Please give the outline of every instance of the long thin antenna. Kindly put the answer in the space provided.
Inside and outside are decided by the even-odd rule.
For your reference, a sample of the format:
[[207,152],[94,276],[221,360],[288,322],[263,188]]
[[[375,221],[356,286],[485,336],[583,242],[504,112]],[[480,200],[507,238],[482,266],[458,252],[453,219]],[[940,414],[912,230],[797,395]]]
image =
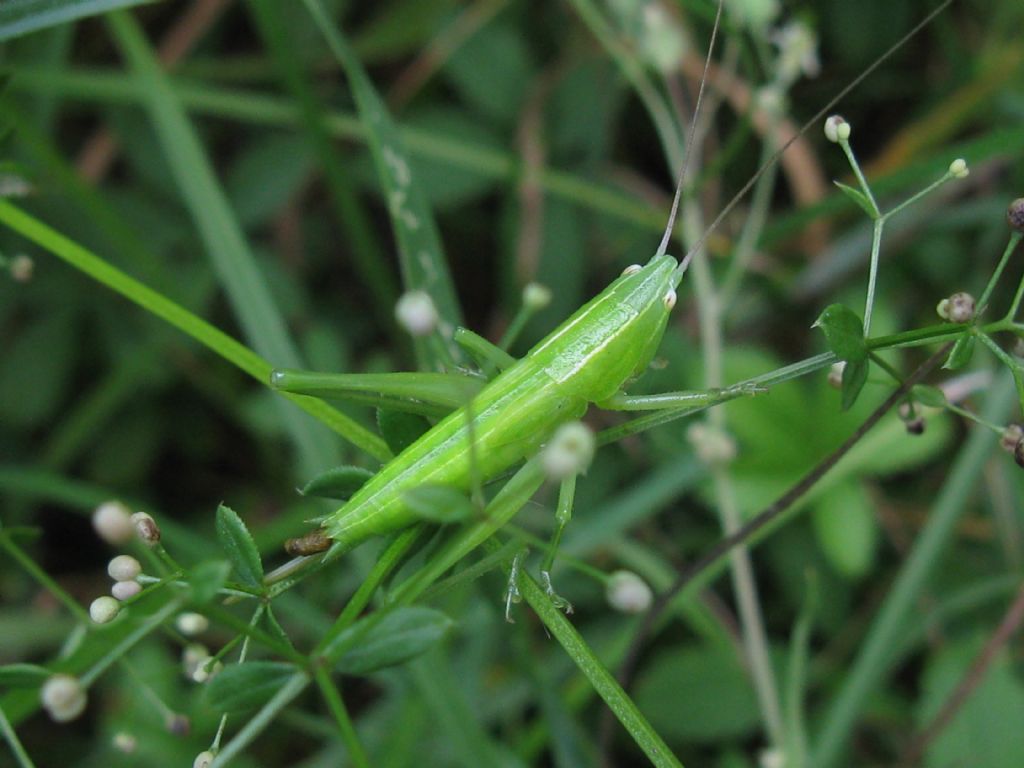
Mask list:
[[[801,138],[809,129],[834,108],[836,104],[868,77],[883,63],[951,4],[954,0],[943,0],[942,2],[829,101],[812,117],[767,160],[759,168],[719,213],[697,241],[689,250],[675,271],[680,275],[684,273],[695,253],[702,248],[710,236],[760,178],[794,142]],[[673,205],[669,228],[672,229],[679,193],[677,189],[676,200]],[[659,253],[663,253],[667,244],[663,241],[663,248],[659,248]]]
[[708,49],[696,99],[693,118],[690,125],[686,141],[683,164],[678,180],[668,221],[659,246],[655,254],[655,258],[662,256],[666,253],[675,225],[678,209],[684,186],[702,101],[716,39],[720,24],[724,0],[719,0]]

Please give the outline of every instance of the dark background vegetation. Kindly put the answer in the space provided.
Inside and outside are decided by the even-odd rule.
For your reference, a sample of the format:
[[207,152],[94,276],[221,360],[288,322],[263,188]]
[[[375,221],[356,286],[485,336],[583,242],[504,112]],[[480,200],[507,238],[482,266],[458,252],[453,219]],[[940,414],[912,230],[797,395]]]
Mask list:
[[[415,170],[432,203],[468,325],[495,340],[515,312],[525,279],[551,286],[556,300],[528,328],[520,353],[630,263],[646,260],[658,242],[672,184],[656,134],[613,62],[566,2],[334,2],[335,15],[400,124],[416,129]],[[30,253],[36,264],[30,283],[0,279],[0,500],[4,525],[39,525],[33,556],[83,604],[106,591],[109,549],[93,535],[87,513],[101,499],[119,497],[159,518],[174,554],[189,560],[186,530],[209,539],[217,502],[226,501],[244,517],[269,561],[324,508],[293,493],[306,478],[268,391],[144,312],[5,231],[0,234],[3,254]],[[936,301],[959,289],[979,293],[1005,242],[1004,206],[1024,191],[1023,9],[1016,0],[957,2],[836,107],[853,124],[853,143],[882,200],[900,201],[941,174],[955,156],[967,157],[973,173],[910,210],[884,241],[876,334],[932,324]],[[1,159],[32,186],[19,205],[234,336],[242,335],[143,110],[103,89],[128,79],[102,17],[5,42],[1,61],[8,74],[0,114],[10,124]],[[473,714],[476,734],[511,765],[588,765],[595,735],[603,706],[581,694],[569,662],[524,608],[511,628],[501,618],[502,579],[495,574],[435,602],[460,623],[429,672],[395,672],[345,686],[350,708],[370,751],[403,764],[465,765],[466,747],[454,742],[462,715]],[[893,417],[869,454],[817,498],[810,511],[760,546],[754,559],[769,633],[782,659],[814,570],[818,585],[809,676],[811,735],[921,529],[970,427],[938,415],[914,446]],[[412,348],[352,267],[352,234],[339,221],[315,146],[299,124],[278,125],[267,110],[244,119],[218,100],[192,116],[292,335],[311,368],[354,372],[409,369]],[[933,584],[906,625],[913,651],[870,698],[855,736],[851,765],[891,764],[935,711],[999,621],[1022,569],[1022,473],[999,452],[986,466]],[[732,378],[759,373],[822,351],[823,339],[809,327],[824,305],[840,300],[861,312],[870,224],[850,202],[830,189],[821,201],[797,207],[783,174],[753,267],[726,319],[727,370]],[[603,451],[581,490],[567,547],[603,571],[629,567],[656,583],[719,538],[720,528],[700,481],[682,421]],[[762,741],[753,697],[735,658],[683,621],[672,621],[641,660],[637,702],[687,765],[753,766]],[[217,717],[177,672],[177,640],[169,636],[137,650],[132,660],[172,707],[193,716],[192,735],[172,737],[123,672],[115,669],[93,691],[86,717],[59,729],[38,714],[18,731],[39,766],[141,764],[110,747],[117,730],[138,734],[145,765],[182,765],[207,744]],[[729,410],[741,453],[734,474],[743,511],[761,508],[854,428],[871,403],[840,416],[837,395],[819,374]],[[788,98],[792,120],[800,124],[925,14],[933,2],[787,2],[781,18],[804,18],[819,35],[820,76],[799,81]],[[282,105],[295,102],[245,2],[230,3],[196,28],[194,45],[173,68],[177,82],[209,91],[262,94]],[[925,765],[1019,765],[1024,697],[1019,642],[1012,642],[938,747],[926,750]],[[0,563],[0,662],[51,660],[73,623],[13,562]],[[714,125],[701,200],[709,220],[757,167],[761,144],[743,119],[725,108]],[[240,765],[326,765],[339,756],[315,699],[270,728]],[[358,140],[333,142],[373,252],[397,286],[393,240],[367,151]],[[299,3],[284,9],[291,52],[327,109],[353,115],[349,91]],[[558,587],[578,605],[574,620],[596,649],[614,659],[635,625],[603,603],[600,584],[562,568]],[[702,385],[692,283],[686,280],[663,353],[670,363],[644,383],[652,390]],[[309,645],[358,581],[358,570],[341,565],[304,586],[306,601],[285,616],[298,644]],[[404,89],[452,24],[494,6],[495,14],[410,92]],[[168,1],[133,10],[152,42],[164,40],[194,4]],[[823,178],[850,179],[848,166],[816,125],[804,139]],[[740,47],[739,77],[756,84],[765,74],[752,51],[771,44],[730,24],[725,34]],[[702,600],[726,637],[736,631],[729,580],[722,576]],[[530,157],[577,184],[566,192],[522,191]],[[706,41],[710,13],[703,3],[665,3],[694,40]],[[747,208],[743,203],[709,242],[719,275]],[[84,160],[100,136],[116,147],[102,171]],[[981,596],[944,622],[935,611],[972,588]],[[544,535],[552,497],[519,519]],[[992,302],[1004,307],[1021,274],[1017,258]],[[641,759],[627,739],[616,739],[610,751],[625,766]],[[337,461],[374,466],[354,449],[337,445]],[[602,210],[578,192],[605,189],[614,202]],[[417,151],[437,139],[460,163]],[[924,356],[917,351],[890,357],[905,371]],[[978,354],[973,368],[992,373],[992,358]],[[349,406],[346,411],[372,426],[372,412]],[[215,648],[231,637],[214,629],[205,640]],[[532,250],[522,237],[533,225],[541,236]],[[849,513],[829,524],[823,508]],[[473,152],[490,152],[474,171]]]

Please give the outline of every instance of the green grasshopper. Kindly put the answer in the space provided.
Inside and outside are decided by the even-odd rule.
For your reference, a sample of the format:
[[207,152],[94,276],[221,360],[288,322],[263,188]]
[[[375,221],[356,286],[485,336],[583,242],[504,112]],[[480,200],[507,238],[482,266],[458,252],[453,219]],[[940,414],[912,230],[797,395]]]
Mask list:
[[[676,300],[676,290],[694,254],[731,209],[781,153],[881,62],[882,57],[801,128],[744,186],[680,262],[666,254],[686,176],[684,163],[661,244],[646,265],[627,266],[622,275],[518,360],[463,328],[453,338],[499,373],[436,424],[375,474],[340,508],[322,520],[320,532],[289,542],[290,553],[303,556],[330,548],[333,558],[374,537],[393,533],[422,521],[406,501],[406,493],[419,487],[440,485],[481,498],[480,487],[538,452],[559,426],[581,418],[591,405],[607,410],[644,411],[671,409],[697,410],[761,390],[745,385],[699,392],[672,392],[643,396],[628,395],[623,389],[646,369],[657,351]],[[294,394],[347,396],[373,401],[367,392],[402,394],[409,409],[451,408],[458,395],[439,396],[436,379],[420,389],[410,374],[387,374],[363,380],[357,375],[332,375],[283,370],[273,373],[271,386]],[[575,477],[563,480],[558,520],[541,574],[549,594],[561,607],[572,610],[551,588],[549,570],[569,512],[562,510],[561,498],[572,499]],[[459,377],[453,388],[464,393],[476,389],[471,378]],[[516,561],[509,589],[509,603],[515,598]]]
[[[450,413],[371,477],[342,507],[322,520],[320,532],[288,543],[291,554],[302,555],[331,548],[331,556],[342,554],[372,537],[393,533],[421,521],[406,499],[406,493],[422,486],[441,486],[473,494],[483,510],[481,486],[537,453],[561,425],[581,418],[592,404],[603,409],[629,411],[704,407],[755,391],[747,386],[700,392],[674,392],[632,397],[622,389],[648,367],[658,349],[677,298],[676,290],[696,248],[680,261],[666,254],[686,176],[684,163],[661,244],[646,265],[635,264],[518,360],[461,328],[454,338],[456,342],[474,341],[472,349],[499,373],[465,403]],[[364,395],[371,387],[357,376],[338,376],[282,370],[273,373],[270,384],[281,391],[310,395]],[[436,386],[418,389],[405,373],[371,379],[380,387],[392,380],[402,392],[435,407],[451,406],[451,396],[438,397]],[[572,606],[554,593],[548,572],[569,513],[560,514],[541,575],[551,598],[569,612]],[[574,476],[562,480],[562,497],[572,498]],[[517,595],[515,585],[516,562],[509,588],[508,605]]]

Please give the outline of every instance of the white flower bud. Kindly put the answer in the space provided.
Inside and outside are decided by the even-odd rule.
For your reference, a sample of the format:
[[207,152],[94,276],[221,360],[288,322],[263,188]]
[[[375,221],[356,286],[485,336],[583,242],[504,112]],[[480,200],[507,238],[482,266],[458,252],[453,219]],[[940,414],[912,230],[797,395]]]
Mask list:
[[208,768],[213,763],[215,756],[213,752],[207,750],[202,752],[197,755],[193,763],[193,768]]
[[9,266],[9,270],[12,277],[16,282],[23,283],[27,283],[32,277],[34,270],[34,262],[32,258],[25,254],[17,254],[11,260]]
[[137,740],[132,734],[122,731],[115,734],[112,741],[114,749],[124,754],[130,754],[134,753],[137,747]]
[[398,323],[413,336],[421,337],[431,334],[437,326],[439,318],[436,308],[430,296],[425,291],[415,290],[403,294],[396,303],[395,314]]
[[707,423],[695,423],[687,430],[687,438],[695,450],[700,460],[707,465],[722,465],[730,462],[737,456],[737,447],[735,441],[728,433]]
[[762,751],[759,756],[759,762],[760,768],[784,768],[787,764],[786,756],[785,752],[777,748],[770,748]]
[[196,669],[210,657],[209,651],[204,645],[197,643],[193,643],[188,645],[183,649],[181,662],[184,675],[187,679],[192,679]]
[[845,369],[846,363],[845,361],[840,361],[831,365],[827,378],[827,381],[830,386],[836,389],[841,389],[843,374]]
[[126,582],[134,580],[141,572],[141,565],[137,559],[129,555],[120,555],[113,558],[108,565],[108,573],[113,580],[120,582]]
[[949,316],[950,302],[949,298],[943,298],[938,303],[936,307],[936,312],[939,317],[946,320],[949,320]]
[[1021,424],[1011,423],[1004,428],[1000,442],[1001,448],[1009,453],[1013,453],[1017,445],[1024,437],[1024,428]]
[[586,471],[592,461],[596,447],[596,442],[593,431],[581,422],[575,421],[560,425],[542,452],[542,462],[546,475],[553,480],[563,480]]
[[211,656],[199,663],[192,675],[192,680],[197,683],[204,683],[217,674],[223,669],[223,664],[219,661],[211,662]]
[[191,723],[189,717],[183,714],[171,712],[165,716],[164,723],[166,730],[173,735],[178,736],[187,736],[191,727]]
[[115,546],[122,545],[131,540],[135,533],[135,527],[132,522],[130,510],[119,501],[108,501],[97,507],[92,514],[92,524],[99,537],[108,543]]
[[40,690],[40,699],[43,707],[54,721],[63,723],[76,719],[85,709],[87,702],[86,692],[77,678],[66,674],[55,674],[47,679]]
[[961,179],[966,178],[969,174],[969,169],[966,162],[963,158],[957,158],[949,165],[949,172],[954,178]]
[[1024,233],[1024,198],[1018,198],[1011,202],[1007,209],[1006,217],[1007,223],[1015,232]]
[[118,614],[120,610],[120,603],[114,597],[108,596],[101,596],[92,602],[89,609],[90,616],[95,623],[100,624],[106,624],[113,620]]
[[159,527],[153,518],[148,514],[144,512],[137,512],[131,516],[131,520],[134,525],[136,534],[140,540],[148,546],[152,547],[159,543],[161,536],[161,532]]
[[176,620],[176,628],[183,634],[187,636],[194,636],[205,632],[209,626],[209,622],[207,618],[201,614],[193,612],[186,612],[179,615]]
[[118,581],[113,584],[111,588],[111,593],[113,597],[120,601],[125,601],[135,596],[141,592],[142,587],[137,581]]
[[649,608],[653,600],[653,594],[648,584],[635,573],[630,571],[620,570],[611,574],[606,585],[606,598],[610,606],[618,611],[631,614],[642,613]]
[[532,282],[523,287],[522,300],[524,307],[531,311],[538,311],[546,307],[550,304],[552,297],[551,289],[541,284]]
[[851,126],[845,119],[838,115],[834,115],[827,118],[824,127],[825,134],[828,140],[834,143],[839,143],[847,141],[851,134]]
[[971,294],[964,292],[958,292],[949,297],[948,310],[948,318],[950,322],[960,324],[969,322],[973,320],[975,315],[975,299]]

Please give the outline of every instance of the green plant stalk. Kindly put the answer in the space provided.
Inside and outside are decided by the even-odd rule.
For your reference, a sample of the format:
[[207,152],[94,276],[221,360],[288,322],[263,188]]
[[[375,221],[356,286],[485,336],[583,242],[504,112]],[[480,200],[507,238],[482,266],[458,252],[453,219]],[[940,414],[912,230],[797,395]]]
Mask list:
[[[133,16],[125,12],[115,12],[106,17],[114,38],[140,86],[143,102],[173,174],[240,325],[253,348],[278,366],[301,367],[300,358],[243,234],[184,109],[169,83],[153,50]],[[297,419],[282,402],[278,407],[283,423],[298,447],[302,472],[309,474],[337,462],[337,449],[326,434],[304,419]]]
[[978,334],[983,344],[988,347],[999,360],[1005,365],[1012,375],[1021,409],[1024,410],[1024,373],[1021,362],[1013,358],[1008,354],[986,334]]
[[451,339],[456,326],[463,324],[462,314],[431,209],[411,167],[400,133],[351,46],[338,31],[318,0],[302,0],[332,54],[343,68],[362,121],[367,127],[366,135],[385,199],[398,249],[404,287],[407,291],[422,290],[431,297],[440,319],[435,331],[428,336],[414,339],[419,364],[422,370],[449,370],[462,361],[461,352]]
[[571,0],[572,5],[602,46],[615,60],[623,74],[633,87],[653,122],[670,168],[675,175],[683,166],[683,154],[677,137],[682,135],[664,98],[647,75],[643,67],[632,54],[617,38],[616,34],[592,0]]
[[805,578],[806,590],[804,602],[791,636],[786,685],[785,705],[786,745],[785,750],[786,768],[805,768],[807,764],[807,737],[804,713],[810,638],[817,601],[817,580],[812,572]]
[[[518,587],[523,597],[612,711],[655,767],[662,768],[682,768],[681,764],[612,675],[599,660],[571,623],[552,602],[549,595],[527,574],[522,573],[518,581]],[[491,538],[485,545],[491,551],[500,548],[502,544]]]
[[[987,429],[972,432],[956,460],[945,484],[936,495],[937,501],[927,517],[928,522],[903,566],[869,631],[857,657],[853,662],[838,695],[826,713],[821,731],[813,748],[810,763],[818,768],[828,768],[838,763],[867,699],[893,667],[895,655],[919,595],[937,566],[960,516],[965,510],[975,484],[982,475],[982,467],[995,445]],[[983,411],[983,417],[990,421],[1004,420],[1012,402],[1014,391],[1010,377],[1003,375],[992,387]]]
[[132,632],[123,638],[118,644],[114,646],[89,669],[78,678],[82,685],[88,687],[95,681],[115,663],[121,660],[124,655],[140,641],[158,629],[184,606],[184,602],[179,599],[172,599],[164,607],[147,618]]
[[[784,728],[778,689],[770,659],[768,639],[765,629],[756,582],[748,550],[745,546],[738,546],[728,555],[738,611],[745,656],[749,665],[765,731],[772,746],[781,750],[784,742]],[[705,229],[698,207],[684,198],[682,216],[685,242],[697,245],[691,262],[700,328],[706,387],[714,388],[722,386],[723,374],[722,358],[723,350],[722,307],[720,295],[712,277],[702,233]],[[710,467],[714,488],[715,504],[722,529],[727,536],[734,533],[742,523],[728,469],[721,464]],[[726,428],[724,409],[713,409],[709,415],[709,422],[722,431]],[[690,163],[696,166],[700,148],[691,145],[687,148]]]
[[351,762],[358,768],[370,768],[371,764],[359,740],[340,693],[335,686],[326,668],[322,666],[315,666],[313,675],[328,708],[334,718]]
[[303,71],[301,57],[295,55],[293,44],[288,35],[288,27],[284,22],[284,7],[275,0],[251,0],[248,4],[261,35],[271,51],[281,78],[300,107],[303,125],[320,161],[319,167],[328,188],[336,216],[349,241],[352,260],[371,296],[373,310],[379,323],[394,333],[397,329],[392,309],[399,296],[383,255],[384,249],[369,222],[367,212],[357,196],[339,153],[332,142],[324,121],[325,112],[312,86],[313,80]]
[[874,304],[879,262],[880,258],[881,241],[885,220],[884,216],[874,219],[873,226],[872,242],[869,263],[869,274],[864,316],[864,337],[869,336]]
[[24,570],[42,586],[59,602],[63,604],[77,620],[87,626],[91,625],[92,621],[88,612],[69,594],[19,546],[10,538],[6,531],[0,530],[0,547],[22,566]]
[[436,650],[426,656],[422,656],[410,662],[407,674],[428,711],[432,713],[438,733],[452,753],[453,764],[465,766],[487,766],[500,765],[503,761],[492,737],[479,721],[479,715],[467,699],[465,690],[461,687],[446,657]]
[[[183,104],[192,111],[200,114],[267,126],[294,127],[301,122],[301,114],[294,104],[282,98],[172,79],[172,87]],[[141,99],[140,88],[120,73],[81,69],[73,72],[41,67],[11,67],[4,70],[14,75],[9,88],[30,90],[34,93],[54,93],[73,100],[114,104],[133,104]],[[660,231],[664,226],[664,212],[655,210],[622,193],[567,172],[547,168],[538,173],[538,183],[552,195],[589,207],[593,210],[653,231]],[[511,154],[485,147],[469,145],[426,130],[406,127],[400,129],[400,135],[411,152],[489,177],[513,182],[519,172],[519,161]],[[333,138],[367,142],[366,131],[355,116],[347,112],[332,110],[325,116],[325,127]]]
[[18,763],[21,768],[35,768],[34,764],[18,738],[15,730],[8,719],[2,707],[0,707],[0,731],[10,747]]
[[[184,308],[117,269],[86,249],[4,200],[0,200],[0,221],[49,252],[182,331],[246,373],[265,386],[269,385],[272,366],[257,354]],[[348,417],[319,400],[303,396],[283,395],[346,440],[381,461],[389,460],[390,452],[383,440]]]
[[295,673],[255,715],[251,717],[245,725],[225,746],[217,755],[209,768],[228,768],[232,760],[242,752],[269,725],[273,722],[285,707],[298,697],[310,682],[309,674],[303,671]]
[[[1011,236],[1000,263],[997,273],[993,276],[982,297],[984,301],[980,302],[978,306],[983,310],[989,294],[994,287],[994,284],[1005,263],[1024,237],[1024,233],[1014,232]],[[1011,322],[1015,319],[1021,303],[1024,298],[1024,277],[1022,277],[1008,311],[1005,317],[1006,321]]]
[[407,552],[425,532],[425,526],[420,525],[405,530],[398,534],[377,559],[373,567],[329,630],[322,636],[311,656],[317,656],[333,643],[341,633],[351,625],[369,603],[373,595],[387,577],[400,566]]

